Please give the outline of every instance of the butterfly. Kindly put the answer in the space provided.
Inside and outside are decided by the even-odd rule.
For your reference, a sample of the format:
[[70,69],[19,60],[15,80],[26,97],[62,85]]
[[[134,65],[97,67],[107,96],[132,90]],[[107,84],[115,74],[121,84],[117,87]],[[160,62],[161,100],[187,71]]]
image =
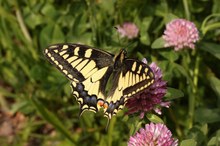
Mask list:
[[100,111],[98,110],[103,109],[105,118],[111,119],[113,115],[116,115],[118,111],[123,109],[128,98],[131,98],[144,90],[154,83],[154,74],[149,66],[141,61],[134,59],[130,59],[126,57],[126,53],[125,49],[121,49],[119,53],[115,55],[89,46],[78,44],[64,43],[66,44],[57,44],[47,47],[44,51],[46,58],[68,78],[70,82],[72,88],[72,92],[78,102],[80,106],[80,115],[87,110],[95,112]]

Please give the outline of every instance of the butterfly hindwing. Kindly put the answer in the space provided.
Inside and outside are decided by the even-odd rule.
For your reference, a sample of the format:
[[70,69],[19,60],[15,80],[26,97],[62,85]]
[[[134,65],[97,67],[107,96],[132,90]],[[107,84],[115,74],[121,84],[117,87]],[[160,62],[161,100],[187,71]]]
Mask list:
[[100,69],[95,72],[89,77],[84,81],[79,83],[71,82],[71,84],[73,91],[74,96],[76,97],[78,102],[80,105],[80,114],[81,114],[86,110],[90,110],[96,112],[101,108],[107,107],[108,105],[109,104],[105,101],[106,97],[105,91],[106,83],[108,79],[112,72],[112,68],[110,65],[109,67],[105,67]]
[[[154,75],[152,71],[149,66],[142,62],[138,60],[130,59],[125,59],[122,66],[120,71],[117,74],[113,80],[115,81],[114,84],[115,84],[114,88],[112,88],[109,95],[106,100],[111,103],[115,107],[104,113],[108,117],[112,116],[110,114],[114,115],[119,111],[117,110],[121,110],[126,102],[127,99],[132,97],[141,92],[150,86],[154,81]],[[111,101],[115,101],[116,102],[111,102]]]
[[[123,71],[124,77],[124,87],[123,94],[125,97],[129,97],[133,95],[137,94],[137,93],[142,91],[149,87],[154,81],[154,74],[150,67],[144,63],[138,60],[130,59],[126,59],[124,62],[125,71],[124,69]],[[126,84],[125,80],[128,80],[128,83]]]

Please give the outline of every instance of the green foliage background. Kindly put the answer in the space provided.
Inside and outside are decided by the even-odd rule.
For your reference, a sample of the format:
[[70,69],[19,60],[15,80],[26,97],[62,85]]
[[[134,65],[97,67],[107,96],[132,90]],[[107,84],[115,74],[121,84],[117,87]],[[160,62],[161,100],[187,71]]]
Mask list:
[[[141,127],[150,121],[163,121],[173,133],[174,137],[178,138],[181,146],[194,145],[202,146],[207,145],[211,146],[220,145],[219,139],[220,135],[220,54],[220,1],[216,0],[147,0],[143,1],[131,0],[68,0],[64,1],[54,0],[30,0],[10,1],[0,0],[0,103],[1,111],[24,114],[26,119],[23,128],[15,133],[10,144],[4,137],[0,139],[1,145],[21,146],[26,145],[59,145],[66,146],[79,145],[83,146],[92,145],[108,146],[115,145],[127,145],[128,138]],[[50,44],[65,42],[81,43],[101,48],[112,53],[118,52],[121,47],[127,47],[129,57],[141,59],[145,57],[149,62],[153,61],[157,63],[163,71],[164,80],[168,81],[169,89],[165,99],[173,101],[170,109],[164,109],[162,115],[158,117],[150,112],[142,121],[137,115],[127,117],[121,112],[111,120],[108,131],[104,130],[107,122],[101,113],[94,114],[87,111],[81,118],[78,117],[79,107],[71,93],[68,80],[64,76],[45,60],[42,51]],[[160,38],[165,28],[165,24],[175,17],[187,19],[195,23],[200,31],[200,40],[196,46],[196,50],[185,50],[175,53],[172,48],[163,48]],[[120,39],[114,27],[127,21],[135,23],[140,30],[140,37],[133,40]],[[52,132],[44,133],[43,129],[49,124],[53,125]]]

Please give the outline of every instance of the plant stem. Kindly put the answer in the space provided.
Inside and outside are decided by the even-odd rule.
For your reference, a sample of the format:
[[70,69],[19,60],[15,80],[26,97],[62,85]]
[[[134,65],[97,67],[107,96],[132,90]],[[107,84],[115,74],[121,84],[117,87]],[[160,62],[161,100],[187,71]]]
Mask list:
[[186,19],[190,20],[190,14],[188,4],[188,0],[183,0],[183,4],[184,8],[185,12],[184,10],[185,14]]
[[0,102],[1,110],[6,111],[8,112],[9,110],[9,106],[4,97],[0,92]]
[[17,20],[25,37],[29,42],[32,42],[32,40],[27,28],[25,24],[21,13],[19,7],[17,7],[16,10],[16,14]]
[[96,18],[95,11],[95,4],[90,0],[86,0],[86,3],[88,8],[89,20],[91,25],[92,33],[93,36],[92,37],[93,44],[95,41],[95,45],[100,45],[100,40],[101,40],[99,32],[99,29],[97,29],[97,22],[98,22]]
[[195,104],[196,104],[195,102],[197,97],[198,89],[198,79],[199,69],[200,59],[199,55],[196,55],[196,51],[195,50],[191,53],[193,54],[191,55],[196,57],[195,62],[195,66],[193,72],[192,78],[193,82],[192,91],[191,89],[192,93],[192,96],[188,96],[190,97],[189,102],[189,115],[190,119],[189,124],[189,128],[192,128],[193,124],[194,115],[195,111]]

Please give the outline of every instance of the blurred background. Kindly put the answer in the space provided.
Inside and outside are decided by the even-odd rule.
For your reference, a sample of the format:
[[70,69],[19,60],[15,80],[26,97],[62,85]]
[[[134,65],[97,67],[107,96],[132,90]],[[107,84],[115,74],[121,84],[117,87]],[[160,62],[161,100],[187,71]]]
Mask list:
[[[127,145],[128,138],[141,127],[153,119],[149,117],[155,113],[150,113],[141,120],[138,115],[125,116],[123,111],[112,119],[107,132],[105,129],[107,122],[102,113],[85,112],[81,118],[78,117],[79,106],[75,99],[72,95],[68,80],[46,60],[43,54],[43,49],[52,44],[68,42],[90,45],[115,54],[123,47],[127,49],[129,57],[138,59],[147,58],[148,62],[156,62],[163,71],[163,77],[170,87],[164,99],[172,102],[170,108],[161,110],[163,114],[155,116],[164,122],[172,132],[174,137],[178,139],[180,144],[183,140],[189,139],[196,145],[206,145],[213,146],[219,144],[220,130],[220,60],[220,0],[168,0],[164,1],[156,0],[146,0],[142,1],[132,0],[68,0],[64,1],[54,0],[30,0],[10,1],[0,0],[0,146],[7,146],[71,146],[76,145],[87,146],[96,145],[103,146],[120,145]],[[163,48],[158,40],[163,34],[166,23],[174,18],[184,18],[193,22],[200,32],[200,40],[197,44],[195,50],[185,50],[177,52],[170,48]],[[126,22],[132,22],[139,28],[139,36],[133,39],[122,38],[115,28]]]

